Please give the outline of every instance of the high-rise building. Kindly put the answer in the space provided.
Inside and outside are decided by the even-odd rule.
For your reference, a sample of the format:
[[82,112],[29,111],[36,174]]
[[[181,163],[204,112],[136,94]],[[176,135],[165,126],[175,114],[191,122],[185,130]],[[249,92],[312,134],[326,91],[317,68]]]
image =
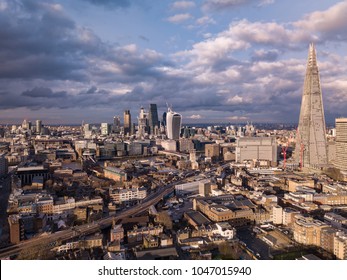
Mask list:
[[164,112],[162,118],[162,123],[165,128],[167,123],[166,121],[167,115],[167,114],[168,113]]
[[337,118],[336,121],[336,152],[335,163],[335,167],[341,170],[342,171],[347,172],[347,152],[346,154],[347,148],[347,118]]
[[125,110],[124,115],[124,135],[131,134],[131,124],[132,126],[131,119],[131,115],[130,110]]
[[121,123],[120,116],[114,116],[113,120],[112,131],[112,132],[117,133],[121,132],[120,131]]
[[166,116],[167,130],[167,137],[172,140],[178,140],[180,136],[181,124],[182,120],[182,116],[179,114],[171,110],[171,108],[168,108],[168,111]]
[[101,135],[105,135],[103,136],[109,135],[110,131],[110,125],[107,123],[101,123],[101,125],[100,129]]
[[36,132],[37,134],[41,134],[42,128],[42,121],[40,120],[36,120]]
[[149,113],[148,112],[148,117],[149,133],[153,135],[155,135],[156,127],[159,128],[159,123],[158,116],[157,105],[155,104],[150,104]]
[[142,137],[147,133],[148,129],[147,130],[148,124],[148,113],[146,112],[145,111],[143,107],[141,107],[140,112],[138,119],[138,136],[141,137]]
[[303,167],[319,167],[328,163],[327,148],[326,131],[324,113],[320,80],[315,48],[312,43],[309,47],[309,52],[303,91],[300,115],[298,129],[296,139],[296,148],[295,153],[296,161],[301,163]]

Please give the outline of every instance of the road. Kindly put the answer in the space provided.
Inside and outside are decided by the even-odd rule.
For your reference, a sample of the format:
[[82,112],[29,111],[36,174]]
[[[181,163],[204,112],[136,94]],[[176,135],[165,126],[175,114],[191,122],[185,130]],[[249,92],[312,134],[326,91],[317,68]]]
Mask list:
[[244,229],[237,230],[237,237],[243,242],[247,245],[247,248],[252,250],[254,255],[258,253],[259,253],[260,257],[259,259],[268,260],[270,259],[269,254],[269,245],[268,245],[263,241],[255,236],[251,229],[248,228]]

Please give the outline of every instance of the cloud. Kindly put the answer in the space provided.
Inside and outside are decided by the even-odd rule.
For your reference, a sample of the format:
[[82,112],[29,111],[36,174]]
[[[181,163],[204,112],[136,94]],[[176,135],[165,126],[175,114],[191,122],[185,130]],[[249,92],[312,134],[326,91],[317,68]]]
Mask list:
[[208,16],[205,16],[198,18],[195,23],[200,26],[204,25],[215,24],[216,24],[215,20],[214,20]]
[[193,8],[196,6],[195,2],[191,1],[177,1],[175,2],[171,5],[173,9],[179,10],[183,10]]
[[260,60],[269,61],[276,61],[280,54],[280,51],[274,49],[270,50],[267,50],[261,49],[259,50],[255,50],[252,56],[252,60],[255,61],[262,61]]
[[40,3],[29,1],[24,1],[25,5],[19,6],[12,5],[5,11],[0,13],[0,24],[2,28],[0,32],[0,58],[2,62],[0,65],[0,76],[3,78],[19,78],[30,79],[34,78],[49,79],[60,79],[64,80],[69,79],[81,81],[87,78],[85,57],[103,52],[100,41],[91,30],[76,26],[75,22],[68,17],[60,5]]
[[180,14],[177,14],[173,16],[167,18],[167,22],[168,21],[172,23],[176,23],[175,24],[183,22],[188,20],[192,18],[192,15],[188,13],[184,13]]
[[275,3],[275,0],[262,0],[262,1],[257,5],[261,7],[261,6],[265,6]]
[[227,103],[230,104],[237,105],[235,104],[240,104],[244,103],[244,98],[238,95],[234,95],[236,96],[233,96],[227,99]]
[[203,117],[199,114],[195,114],[190,116],[189,116],[186,118],[193,119],[202,119]]
[[[309,40],[317,42],[318,61],[327,120],[333,120],[334,116],[343,114],[347,105],[346,90],[347,57],[331,51],[335,45],[345,46],[346,31],[342,27],[345,21],[339,10],[347,12],[344,4],[339,3],[326,10],[308,14],[293,22],[271,22],[240,19],[232,21],[228,27],[218,33],[209,33],[186,49],[171,55],[165,55],[153,49],[143,49],[134,43],[124,45],[102,41],[92,29],[81,26],[68,15],[63,6],[48,2],[28,1],[1,1],[7,5],[0,12],[0,70],[0,115],[3,120],[9,115],[17,116],[32,111],[34,115],[43,119],[54,115],[67,122],[78,122],[88,118],[95,122],[106,121],[116,114],[121,114],[125,108],[129,108],[136,119],[141,105],[145,106],[149,103],[157,103],[159,111],[165,111],[167,101],[188,120],[209,120],[223,122],[248,120],[294,122],[298,120],[306,62],[306,53]],[[210,25],[211,17],[206,16],[190,22]],[[324,24],[320,24],[319,17]]]
[[231,121],[244,121],[249,120],[249,117],[243,116],[233,116],[226,118]]
[[38,87],[36,87],[31,90],[24,91],[21,95],[33,98],[63,98],[67,97],[67,93],[65,91],[54,93],[53,92],[50,88]]
[[302,32],[314,34],[317,42],[328,40],[341,41],[347,40],[347,16],[346,18],[347,10],[347,1],[343,1],[336,4],[324,11],[316,11],[306,15],[302,19],[298,21],[293,23],[294,27]]

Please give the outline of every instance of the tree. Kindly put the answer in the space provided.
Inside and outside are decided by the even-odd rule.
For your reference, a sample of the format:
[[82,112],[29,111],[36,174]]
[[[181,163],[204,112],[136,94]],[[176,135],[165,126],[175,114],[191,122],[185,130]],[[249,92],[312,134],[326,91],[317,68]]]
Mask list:
[[239,247],[235,244],[231,244],[228,242],[222,242],[224,243],[220,243],[218,247],[220,254],[223,259],[239,259],[240,255],[240,251]]
[[46,242],[34,246],[28,249],[22,250],[19,254],[17,258],[19,260],[43,260],[50,259],[54,258],[54,254],[50,249],[47,243]]
[[168,229],[172,229],[173,224],[172,221],[172,220],[167,211],[161,211],[163,212],[159,212],[158,216],[156,217],[156,221],[161,224],[162,224]]

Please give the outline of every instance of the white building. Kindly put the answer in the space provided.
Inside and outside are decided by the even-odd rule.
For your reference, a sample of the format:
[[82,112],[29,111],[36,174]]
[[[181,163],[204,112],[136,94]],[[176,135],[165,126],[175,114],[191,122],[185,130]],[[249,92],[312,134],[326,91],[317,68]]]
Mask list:
[[182,116],[179,114],[171,110],[171,108],[168,108],[168,111],[166,116],[167,128],[167,137],[170,139],[174,140],[178,140],[180,136],[181,125],[182,121]]
[[100,132],[101,130],[101,135],[105,136],[110,134],[110,130],[111,126],[107,123],[101,123]]
[[177,150],[176,145],[177,145],[175,140],[163,140],[162,142],[161,140],[161,145],[164,149],[166,151],[175,151]]
[[145,188],[144,187],[140,187],[140,188],[121,189],[110,189],[109,196],[110,194],[110,198],[115,204],[119,204],[143,199],[147,196],[147,192]]
[[287,225],[285,226],[291,225],[294,221],[294,219],[295,215],[300,214],[300,212],[293,208],[287,207],[283,209],[283,225]]
[[236,229],[231,226],[228,222],[218,222],[220,223],[216,223],[215,226],[216,227],[213,231],[213,233],[221,236],[227,239],[233,239],[236,235]]
[[206,179],[198,181],[197,181],[181,184],[179,184],[175,186],[175,190],[176,194],[189,194],[187,193],[198,194],[199,192],[199,184],[202,183],[209,183],[210,181],[210,179]]

